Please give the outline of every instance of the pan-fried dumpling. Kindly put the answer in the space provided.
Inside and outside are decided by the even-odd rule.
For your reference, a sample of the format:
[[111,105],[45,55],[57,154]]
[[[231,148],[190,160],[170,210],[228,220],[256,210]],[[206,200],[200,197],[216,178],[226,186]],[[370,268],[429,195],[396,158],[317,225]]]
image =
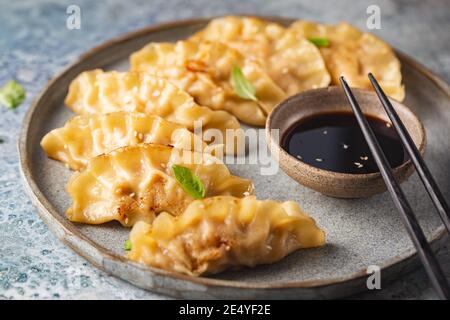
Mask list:
[[211,129],[218,129],[224,138],[220,143],[227,144],[227,152],[232,154],[231,142],[229,149],[225,138],[227,129],[234,130],[240,128],[239,121],[229,113],[222,111],[216,111],[196,104],[191,96],[166,80],[149,74],[136,72],[119,72],[113,71],[107,72],[98,69],[81,73],[70,85],[65,102],[74,112],[81,114],[98,114],[119,111],[131,111],[157,115],[167,120],[180,124],[193,132],[195,121],[200,122],[204,131]]
[[209,154],[183,150],[165,146],[152,144],[141,144],[139,145],[120,148],[109,153],[92,158],[84,171],[76,173],[70,178],[67,189],[73,201],[72,205],[66,212],[67,217],[72,221],[93,224],[99,224],[113,220],[117,220],[125,226],[132,226],[136,221],[141,220],[151,222],[158,213],[165,211],[175,215],[181,214],[189,203],[195,200],[185,192],[174,177],[172,166],[176,164],[190,169],[202,182],[205,188],[205,196],[228,195],[240,197],[253,193],[253,185],[251,181],[231,175],[228,169],[220,160]]
[[290,29],[302,36],[309,38],[319,37],[328,39],[331,44],[327,47],[322,47],[320,50],[323,56],[328,69],[331,74],[333,84],[339,85],[339,76],[344,76],[350,86],[368,89],[373,89],[367,76],[369,72],[374,74],[384,91],[391,97],[400,101],[404,100],[405,92],[404,87],[402,84],[402,79],[399,61],[390,47],[380,39],[369,33],[364,33],[352,26],[346,23],[342,23],[335,25],[327,25],[304,21],[297,21],[292,24]]
[[193,35],[190,39],[194,41],[220,41],[239,51],[245,57],[260,61],[264,59],[269,55],[271,50],[270,45],[283,36],[286,30],[285,28],[278,24],[252,17],[226,16],[211,20],[206,27]]
[[283,36],[276,41],[273,45],[272,53],[266,60],[266,68],[269,74],[276,82],[282,88],[290,95],[311,89],[326,87],[330,84],[331,77],[326,67],[323,59],[318,48],[307,40],[290,31],[286,31]]
[[89,114],[76,116],[68,121],[63,127],[55,129],[45,135],[41,142],[42,147],[49,157],[66,163],[71,169],[79,170],[85,167],[90,159],[98,155],[111,151],[120,147],[135,145],[141,143],[152,143],[172,146],[180,149],[210,152],[209,147],[198,137],[182,126],[168,121],[158,116],[132,112],[115,112],[107,114]]
[[[253,125],[264,126],[267,114],[272,110],[274,106],[285,98],[285,93],[272,80],[258,63],[246,59],[237,51],[219,42],[178,41],[177,43],[151,43],[131,55],[131,70],[148,72],[169,79],[176,85],[190,94],[200,104],[205,105],[217,110],[227,110],[243,122]],[[234,66],[240,67],[247,80],[255,87],[257,102],[240,98],[235,92],[231,83],[231,71]]]
[[213,40],[219,40],[236,49],[244,56],[259,61],[264,68],[275,82],[289,95],[310,89],[329,86],[330,77],[320,52],[312,43],[293,32],[277,24],[252,17],[228,16],[214,19],[203,29],[194,35],[191,39],[196,41]]
[[269,200],[261,201],[252,196],[239,199],[234,197],[226,196],[220,196],[192,202],[181,216],[175,217],[166,213],[161,213],[154,221],[152,225],[142,222],[137,223],[130,232],[131,251],[127,254],[130,259],[155,267],[195,276],[216,273],[229,268],[236,268],[242,266],[252,267],[259,264],[268,264],[278,261],[290,253],[301,248],[308,248],[322,246],[325,242],[325,233],[318,228],[314,220],[302,211],[296,203],[291,201],[281,203]]

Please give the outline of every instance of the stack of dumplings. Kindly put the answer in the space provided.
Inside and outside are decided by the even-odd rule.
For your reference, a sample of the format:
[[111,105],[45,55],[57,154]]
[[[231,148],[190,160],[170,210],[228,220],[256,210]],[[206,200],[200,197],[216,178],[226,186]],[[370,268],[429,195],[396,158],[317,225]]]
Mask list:
[[[131,55],[131,70],[141,72],[148,72],[168,79],[180,88],[186,91],[199,103],[210,107],[215,110],[224,110],[230,113],[246,124],[258,126],[264,126],[267,115],[277,104],[286,98],[286,94],[263,69],[260,64],[251,59],[247,59],[236,50],[222,42],[214,41],[194,41],[186,40],[175,43],[151,43]],[[241,98],[235,93],[231,83],[230,75],[233,66],[238,66],[255,88],[256,101]]]
[[221,39],[224,43],[238,51],[247,58],[260,64],[263,69],[288,96],[310,89],[326,87],[330,84],[330,76],[318,48],[305,38],[294,32],[277,24],[250,17],[237,17],[231,16],[212,20],[206,28],[193,35],[191,39],[198,41],[211,41],[215,39]]
[[[187,39],[172,43],[150,43],[130,55],[130,70],[125,72],[96,70],[84,71],[71,82],[65,103],[76,115],[62,127],[53,130],[43,137],[41,145],[49,157],[63,163],[74,172],[66,188],[73,202],[66,212],[67,219],[77,223],[100,224],[115,220],[125,227],[132,227],[126,250],[128,258],[150,266],[193,276],[217,273],[227,269],[274,263],[297,249],[323,246],[326,235],[296,203],[256,199],[252,181],[232,174],[222,160],[223,153],[232,155],[237,153],[235,145],[241,134],[240,123],[261,127],[274,107],[289,96],[307,90],[336,84],[340,75],[344,75],[353,87],[369,88],[364,75],[372,71],[389,95],[401,101],[404,97],[404,88],[401,83],[400,65],[391,48],[379,39],[345,24],[329,26],[302,21],[295,22],[289,27],[251,17],[230,16],[214,19],[204,28]],[[211,130],[221,133],[222,139],[209,139],[205,133]],[[317,45],[311,38],[326,38],[326,46]],[[245,83],[246,93],[236,87]],[[197,193],[190,192],[189,188],[197,188]]]

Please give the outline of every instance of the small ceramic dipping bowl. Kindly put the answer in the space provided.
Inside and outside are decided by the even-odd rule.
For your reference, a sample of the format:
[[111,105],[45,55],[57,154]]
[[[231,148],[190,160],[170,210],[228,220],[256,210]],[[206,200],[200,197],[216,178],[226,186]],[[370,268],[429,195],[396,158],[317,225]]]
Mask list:
[[[380,173],[359,174],[339,173],[317,168],[303,162],[285,151],[280,145],[284,136],[292,126],[304,118],[323,113],[347,111],[351,112],[351,108],[343,92],[340,87],[330,87],[311,90],[293,96],[280,103],[269,116],[266,125],[266,139],[272,154],[279,163],[282,170],[299,183],[305,186],[329,196],[341,198],[357,198],[368,197],[385,191],[386,187]],[[422,124],[417,117],[408,107],[397,101],[390,100],[422,155],[425,149],[426,141],[426,133]],[[352,89],[355,96],[364,114],[371,115],[390,123],[389,119],[375,93],[360,89]],[[394,174],[399,182],[403,182],[411,175],[414,170],[413,164],[409,160],[394,169]],[[279,129],[278,135],[273,133],[272,129]]]

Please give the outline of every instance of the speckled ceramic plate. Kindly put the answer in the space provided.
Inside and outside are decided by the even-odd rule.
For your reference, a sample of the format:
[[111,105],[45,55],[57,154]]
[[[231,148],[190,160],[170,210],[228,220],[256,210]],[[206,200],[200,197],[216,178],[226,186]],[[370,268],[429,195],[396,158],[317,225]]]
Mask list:
[[[304,209],[313,216],[328,235],[328,244],[321,248],[297,251],[276,264],[222,273],[216,276],[195,278],[147,267],[127,260],[123,255],[122,245],[129,231],[115,223],[93,226],[70,223],[63,214],[70,202],[64,187],[71,173],[62,163],[48,159],[39,145],[41,139],[49,130],[62,126],[73,114],[62,104],[70,81],[82,71],[95,68],[116,69],[126,69],[129,54],[151,41],[173,41],[185,38],[206,24],[208,20],[190,20],[159,25],[134,32],[106,43],[81,56],[77,61],[49,83],[43,93],[38,97],[25,118],[19,144],[22,171],[28,191],[42,218],[55,233],[72,249],[103,270],[143,288],[180,298],[300,298],[341,297],[366,289],[366,268],[370,265],[378,265],[381,269],[382,285],[416,266],[415,251],[388,194],[379,195],[368,199],[348,200],[330,198],[300,186],[281,171],[276,176],[260,176],[258,165],[241,165],[229,166],[233,173],[254,180],[257,194],[260,199],[271,198],[281,200],[291,199],[299,202]],[[449,88],[447,84],[410,58],[399,53],[407,96],[405,101],[424,123],[428,137],[426,160],[446,196],[450,198],[450,109]],[[414,174],[403,186],[429,240],[438,247],[444,231],[438,217],[417,178]],[[284,23],[290,23],[289,19],[271,19]]]

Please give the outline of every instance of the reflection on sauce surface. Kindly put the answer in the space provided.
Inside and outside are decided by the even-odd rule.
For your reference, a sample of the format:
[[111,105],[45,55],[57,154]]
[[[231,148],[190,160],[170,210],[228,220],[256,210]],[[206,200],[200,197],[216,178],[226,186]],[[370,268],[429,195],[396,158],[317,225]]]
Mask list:
[[[283,137],[281,145],[284,150],[301,161],[318,168],[341,173],[361,174],[378,172],[379,171],[353,113],[349,112],[336,112],[334,113],[324,113],[305,118],[293,125]],[[369,122],[392,168],[402,165],[408,158],[401,142],[394,128],[388,123],[376,117],[366,115]]]

